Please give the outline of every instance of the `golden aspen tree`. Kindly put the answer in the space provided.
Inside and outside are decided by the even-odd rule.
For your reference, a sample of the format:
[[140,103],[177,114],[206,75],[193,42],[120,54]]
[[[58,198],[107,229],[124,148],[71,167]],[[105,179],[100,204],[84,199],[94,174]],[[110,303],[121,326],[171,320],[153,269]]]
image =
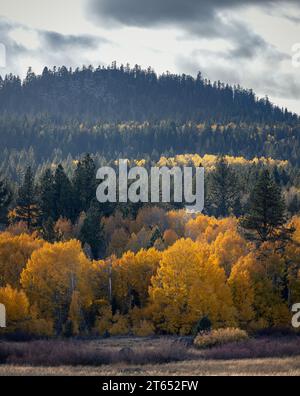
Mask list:
[[234,324],[234,310],[230,291],[229,287],[226,283],[226,279],[224,271],[219,265],[214,255],[212,255],[208,244],[194,242],[190,239],[181,239],[163,253],[157,273],[152,279],[152,286],[150,290],[151,301],[153,306],[153,319],[158,328],[170,333],[181,334],[189,334],[198,321],[205,316],[209,317],[214,327]]
[[29,319],[29,302],[27,297],[24,291],[15,289],[8,285],[7,286],[0,288],[0,303],[4,305],[6,309],[6,315],[7,325],[8,331],[13,331],[17,329],[21,330],[25,323],[25,321]]
[[90,277],[93,270],[91,263],[84,254],[79,241],[72,240],[67,242],[61,242],[53,244],[46,243],[43,247],[33,253],[24,270],[21,275],[21,283],[31,302],[36,304],[43,318],[55,320],[57,332],[60,332],[64,323],[67,319],[70,305],[74,291],[79,291],[83,308],[89,307],[92,303],[93,299],[93,292],[90,287],[89,282]]
[[300,217],[298,216],[293,217],[289,226],[293,227],[295,231],[293,235],[292,239],[285,249],[284,253],[284,257],[287,269],[288,276],[289,292],[289,296],[288,302],[290,306],[295,303],[298,303],[300,300]]
[[[244,322],[249,319],[246,317],[251,313],[251,309],[247,305],[249,301],[256,315],[250,326],[255,329],[273,327],[280,327],[289,325],[290,319],[290,314],[287,304],[284,300],[282,294],[283,290],[282,285],[282,280],[284,275],[285,265],[284,259],[274,249],[270,244],[263,244],[259,251],[253,252],[242,258],[233,268],[229,283],[232,289],[233,299],[237,310]],[[249,279],[248,288],[246,284]],[[250,289],[249,285],[253,286]]]
[[136,255],[132,252],[127,252],[119,259],[114,261],[113,266],[113,291],[118,305],[122,310],[126,312],[136,305],[142,307],[146,305],[149,297],[148,290],[151,283],[151,279],[158,267],[161,254],[154,248],[146,250],[140,250]]
[[20,277],[21,273],[25,267],[28,260],[33,252],[38,249],[43,245],[43,241],[27,234],[15,236],[8,233],[0,233],[0,286],[4,286],[8,284],[15,288],[20,288]]
[[220,233],[212,244],[212,251],[217,258],[221,267],[224,268],[226,276],[229,278],[232,266],[242,257],[248,254],[247,243],[237,232],[227,231],[224,233]]
[[218,219],[201,214],[196,217],[191,219],[186,223],[185,230],[185,236],[194,240],[205,241],[211,243],[217,238],[219,234],[227,232],[237,232],[237,219],[233,217],[226,218],[222,219]]
[[80,327],[82,319],[82,311],[80,297],[80,293],[77,291],[73,291],[69,310],[69,314],[68,319],[72,325],[72,335],[78,335],[80,332]]
[[256,260],[254,255],[250,254],[245,257],[240,258],[237,262],[233,267],[229,278],[228,283],[231,289],[233,301],[236,311],[236,317],[237,321],[242,328],[247,327],[250,322],[255,319],[255,315],[254,304],[255,294],[254,285],[251,278],[251,274],[252,269],[255,265]]

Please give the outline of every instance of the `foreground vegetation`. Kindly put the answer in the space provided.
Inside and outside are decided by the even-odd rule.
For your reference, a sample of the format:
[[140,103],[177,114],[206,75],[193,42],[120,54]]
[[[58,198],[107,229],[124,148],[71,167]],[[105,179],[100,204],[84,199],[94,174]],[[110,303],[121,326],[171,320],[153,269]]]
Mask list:
[[[0,343],[2,362],[0,366],[0,375],[89,375],[93,376],[122,375],[261,375],[299,375],[300,351],[300,338],[295,336],[277,337],[262,337],[243,342],[227,344],[227,349],[216,347],[209,349],[200,350],[186,344],[187,340],[172,338],[115,338],[91,341],[41,341],[29,343]],[[6,363],[3,358],[3,350],[7,352]]]

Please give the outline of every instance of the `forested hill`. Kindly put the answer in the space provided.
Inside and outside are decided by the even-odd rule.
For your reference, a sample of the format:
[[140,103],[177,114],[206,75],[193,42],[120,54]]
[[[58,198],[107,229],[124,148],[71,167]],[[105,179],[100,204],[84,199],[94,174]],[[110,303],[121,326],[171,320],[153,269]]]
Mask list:
[[247,90],[237,86],[229,86],[217,81],[213,83],[203,78],[199,72],[196,79],[187,75],[177,75],[168,73],[158,76],[152,69],[144,70],[137,66],[132,69],[128,67],[118,67],[114,63],[111,67],[94,69],[91,67],[73,70],[68,70],[64,67],[51,69],[45,68],[41,75],[35,75],[30,68],[23,82],[18,76],[10,75],[6,76],[3,80],[0,76],[0,113],[35,115],[41,113],[57,117],[96,120],[112,122],[127,121],[149,121],[170,120],[178,122],[193,121],[197,122],[206,121],[211,122],[215,121],[223,123],[230,122],[264,123],[283,122],[293,123],[298,121],[298,117],[284,109],[273,106],[267,98],[258,100],[252,90]]

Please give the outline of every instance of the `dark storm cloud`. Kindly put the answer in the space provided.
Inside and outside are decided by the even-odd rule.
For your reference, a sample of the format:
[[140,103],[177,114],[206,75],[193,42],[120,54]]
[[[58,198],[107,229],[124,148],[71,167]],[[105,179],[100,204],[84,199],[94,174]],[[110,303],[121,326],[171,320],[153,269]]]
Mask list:
[[[184,25],[186,30],[194,29],[198,25],[203,24],[207,27],[209,27],[211,20],[217,16],[218,11],[235,8],[242,8],[251,5],[267,6],[286,3],[291,3],[298,4],[300,0],[285,0],[284,2],[279,0],[153,0],[149,1],[133,0],[90,0],[89,5],[90,16],[103,22],[108,21],[112,21],[126,25],[144,27],[172,24],[179,25]],[[211,26],[213,31],[215,26]],[[186,24],[191,22],[191,25]]]

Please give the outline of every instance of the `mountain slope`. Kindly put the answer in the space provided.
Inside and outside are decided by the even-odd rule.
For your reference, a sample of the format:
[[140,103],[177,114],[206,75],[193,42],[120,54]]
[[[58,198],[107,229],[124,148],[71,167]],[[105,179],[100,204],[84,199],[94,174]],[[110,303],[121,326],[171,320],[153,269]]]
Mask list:
[[205,121],[230,122],[294,122],[298,120],[296,115],[272,105],[267,98],[258,100],[252,90],[247,90],[237,86],[232,87],[219,82],[212,83],[202,77],[200,72],[196,79],[186,75],[165,74],[157,76],[152,69],[144,70],[137,66],[132,69],[114,64],[110,67],[93,69],[92,67],[73,70],[68,70],[64,67],[50,70],[46,67],[41,75],[35,75],[30,68],[23,82],[17,76],[9,75],[4,80],[0,80],[0,112],[12,114],[31,114],[46,113],[50,115],[81,119],[93,119],[112,122],[127,121],[146,121],[169,120],[180,122],[192,121],[201,122]]

